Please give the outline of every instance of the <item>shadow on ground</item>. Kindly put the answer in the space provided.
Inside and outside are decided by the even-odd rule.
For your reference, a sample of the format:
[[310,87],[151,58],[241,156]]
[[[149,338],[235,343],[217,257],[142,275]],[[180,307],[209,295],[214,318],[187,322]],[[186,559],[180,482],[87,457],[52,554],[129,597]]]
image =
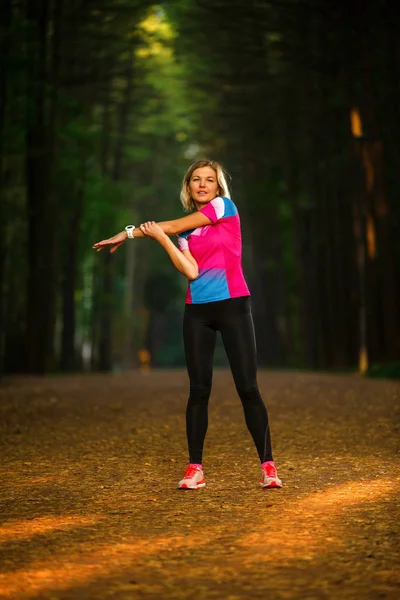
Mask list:
[[185,373],[174,371],[143,374],[10,380],[0,392],[0,405],[2,438],[0,556],[0,599],[47,598],[56,599],[139,598],[182,599],[194,596],[201,599],[296,598],[400,598],[399,549],[399,503],[400,479],[399,408],[400,384],[389,381],[373,381],[351,376],[328,376],[291,373],[260,373],[260,386],[269,409],[276,460],[284,485],[282,490],[264,491],[258,487],[259,465],[229,373],[216,372],[204,460],[207,488],[192,493],[175,489],[187,459],[184,423],[187,381]]

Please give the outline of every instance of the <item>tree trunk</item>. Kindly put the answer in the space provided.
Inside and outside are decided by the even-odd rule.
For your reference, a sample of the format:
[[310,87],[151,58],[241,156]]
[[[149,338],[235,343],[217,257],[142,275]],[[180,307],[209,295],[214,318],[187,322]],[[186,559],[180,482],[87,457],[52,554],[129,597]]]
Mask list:
[[66,258],[62,282],[62,329],[61,346],[60,367],[62,371],[74,371],[77,367],[77,361],[75,344],[76,318],[75,291],[77,286],[78,264],[78,252],[80,225],[83,209],[84,195],[84,176],[74,194],[75,206],[68,225],[65,248]]
[[51,194],[52,186],[53,157],[52,153],[54,120],[52,112],[54,107],[50,106],[47,88],[49,84],[47,66],[49,61],[48,34],[50,15],[48,0],[27,0],[27,14],[30,34],[29,54],[30,58],[27,100],[26,155],[26,169],[28,220],[28,261],[29,265],[27,307],[27,371],[37,373],[43,373],[51,367],[53,362],[53,339],[54,335],[56,283],[55,272],[55,234],[57,225],[54,201]]
[[5,195],[6,197],[6,190],[4,168],[3,160],[4,156],[4,139],[5,111],[7,103],[7,85],[8,65],[9,43],[9,29],[11,21],[11,0],[4,0],[1,5],[0,10],[0,21],[2,24],[2,34],[0,38],[0,378],[4,371],[5,347],[6,311],[6,305],[7,293],[5,281],[6,277],[6,254],[8,250],[7,245],[6,212],[7,214]]
[[[107,252],[103,264],[102,285],[101,283],[103,305],[101,309],[101,314],[99,334],[99,366],[101,371],[106,371],[112,368],[113,355],[112,340],[112,327],[115,314],[113,299],[114,296],[113,287],[115,276],[115,258]],[[133,81],[133,73],[134,55],[133,46],[129,48],[129,53],[126,60],[126,78],[124,94],[119,107],[118,116],[116,143],[114,151],[114,158],[111,176],[114,181],[119,181],[123,176],[124,165],[123,161],[124,149],[126,145],[126,133],[128,129],[128,122],[132,97]]]

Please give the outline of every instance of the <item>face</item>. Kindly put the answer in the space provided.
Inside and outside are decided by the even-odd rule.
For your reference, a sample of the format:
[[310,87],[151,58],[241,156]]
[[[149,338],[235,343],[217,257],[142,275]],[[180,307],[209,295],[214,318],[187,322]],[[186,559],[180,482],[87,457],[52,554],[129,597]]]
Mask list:
[[189,182],[189,187],[191,195],[197,207],[197,208],[209,202],[218,196],[219,190],[216,173],[212,167],[201,167],[194,171]]

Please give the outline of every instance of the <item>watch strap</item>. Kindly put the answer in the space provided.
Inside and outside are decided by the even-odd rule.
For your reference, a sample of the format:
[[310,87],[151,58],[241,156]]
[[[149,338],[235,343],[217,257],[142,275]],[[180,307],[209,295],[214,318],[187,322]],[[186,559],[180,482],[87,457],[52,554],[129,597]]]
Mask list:
[[136,227],[133,225],[129,225],[125,227],[125,230],[127,234],[127,237],[133,239],[133,232]]

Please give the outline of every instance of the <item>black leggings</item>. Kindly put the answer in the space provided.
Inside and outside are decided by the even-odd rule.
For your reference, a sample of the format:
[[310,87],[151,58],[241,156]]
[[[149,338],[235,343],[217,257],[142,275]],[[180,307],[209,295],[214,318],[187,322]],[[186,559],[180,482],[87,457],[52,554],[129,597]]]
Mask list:
[[190,392],[186,415],[186,425],[190,463],[202,463],[203,446],[208,424],[208,403],[212,384],[213,360],[216,337],[216,332],[220,330],[236,387],[243,406],[246,424],[253,438],[261,462],[273,461],[267,410],[258,390],[256,375],[257,366],[254,328],[249,297],[241,297],[220,301],[201,304],[186,304],[183,326],[185,351],[190,384]]

